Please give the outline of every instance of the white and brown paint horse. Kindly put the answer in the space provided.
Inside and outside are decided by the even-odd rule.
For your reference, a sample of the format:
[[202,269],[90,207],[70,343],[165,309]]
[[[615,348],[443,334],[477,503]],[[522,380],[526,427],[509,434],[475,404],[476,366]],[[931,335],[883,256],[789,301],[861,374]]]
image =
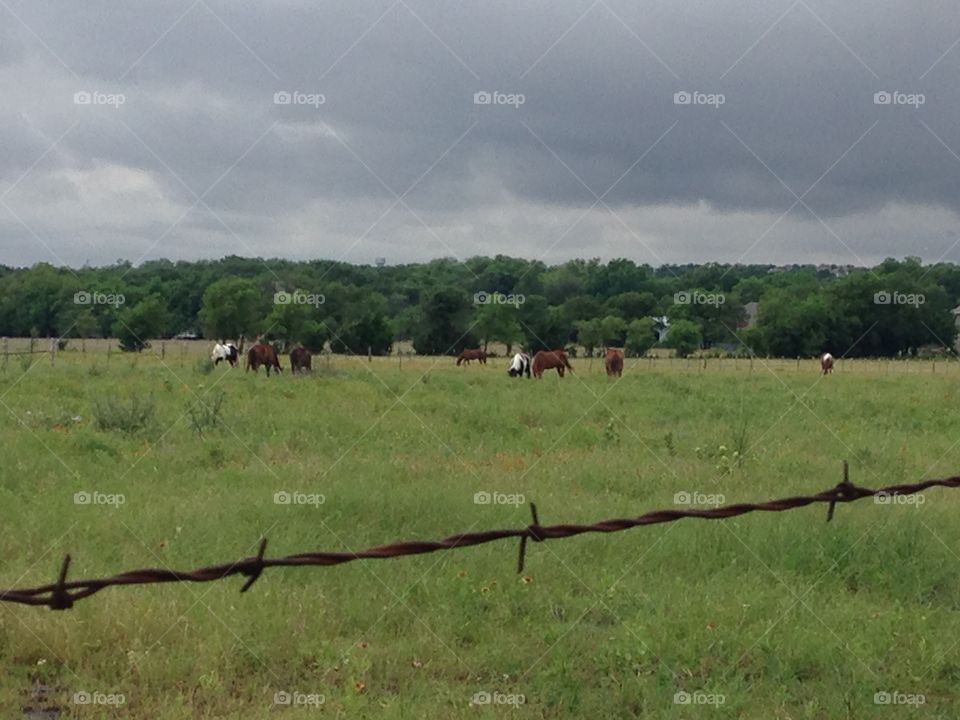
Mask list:
[[507,373],[512,377],[519,377],[525,374],[528,379],[531,377],[531,360],[529,355],[523,352],[519,352],[514,355]]
[[828,351],[820,357],[821,367],[821,374],[825,375],[832,373],[835,361],[833,356]]

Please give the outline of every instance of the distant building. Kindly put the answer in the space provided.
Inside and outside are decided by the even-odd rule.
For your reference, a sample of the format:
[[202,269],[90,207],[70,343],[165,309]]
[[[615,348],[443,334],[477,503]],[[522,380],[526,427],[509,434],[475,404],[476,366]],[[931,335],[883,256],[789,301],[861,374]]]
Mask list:
[[658,342],[662,342],[666,340],[669,330],[670,323],[667,316],[662,316],[658,317],[652,317],[654,330],[657,335]]
[[[960,306],[956,306],[952,311],[955,321],[955,325],[959,331],[960,331]],[[958,331],[958,336],[954,343],[954,350],[960,354],[960,332]]]
[[748,302],[744,306],[744,318],[738,327],[752,327],[757,324],[759,312],[759,302]]

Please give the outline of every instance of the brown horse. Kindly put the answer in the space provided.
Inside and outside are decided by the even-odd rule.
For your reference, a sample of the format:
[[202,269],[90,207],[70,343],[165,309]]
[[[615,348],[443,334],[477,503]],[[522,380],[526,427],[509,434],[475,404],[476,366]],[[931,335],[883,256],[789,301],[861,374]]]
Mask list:
[[269,376],[271,368],[275,368],[279,374],[282,370],[275,348],[271,345],[261,342],[259,342],[250,348],[247,357],[247,372],[252,368],[256,373],[260,366],[265,366],[268,377]]
[[289,355],[291,368],[291,372],[295,374],[299,372],[306,373],[312,371],[312,353],[302,346],[298,346],[291,351]]
[[605,356],[605,366],[607,375],[620,377],[622,376],[624,361],[624,352],[615,348],[607,348]]
[[464,349],[457,357],[457,367],[464,363],[470,364],[468,363],[472,360],[477,360],[482,364],[486,364],[487,354],[483,349],[477,348],[472,349]]
[[565,368],[572,372],[573,369],[568,360],[565,350],[553,350],[551,351],[540,351],[535,354],[532,361],[532,373],[535,378],[541,378],[543,374],[544,370],[556,369],[560,377],[564,377]]

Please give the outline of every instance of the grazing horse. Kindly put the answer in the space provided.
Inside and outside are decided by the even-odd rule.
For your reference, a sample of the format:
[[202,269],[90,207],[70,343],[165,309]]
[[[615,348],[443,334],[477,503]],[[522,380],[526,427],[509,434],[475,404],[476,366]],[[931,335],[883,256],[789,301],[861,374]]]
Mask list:
[[211,355],[211,359],[216,367],[222,361],[228,362],[231,367],[235,367],[238,360],[239,352],[236,346],[232,343],[216,343]]
[[525,374],[528,379],[531,377],[531,360],[529,355],[518,351],[513,358],[508,373],[511,377],[519,377]]
[[292,373],[302,372],[306,373],[312,371],[312,355],[307,349],[302,346],[298,346],[291,351],[289,356]]
[[483,349],[476,348],[474,349],[465,349],[457,356],[457,366],[460,366],[462,362],[468,364],[472,360],[477,360],[482,364],[486,364],[487,354]]
[[831,373],[832,373],[834,365],[834,357],[828,352],[822,355],[820,359],[821,365],[821,374],[825,375]]
[[244,340],[244,336],[241,334],[238,346],[231,342],[226,342],[222,340],[216,344],[211,354],[211,359],[216,367],[222,361],[227,361],[231,367],[236,367],[243,350]]
[[556,369],[560,377],[564,377],[565,368],[573,371],[572,367],[569,363],[565,350],[553,350],[551,351],[538,351],[534,356],[532,362],[532,373],[535,378],[541,378],[543,374],[544,370]]
[[622,376],[624,361],[624,354],[621,350],[614,348],[607,348],[605,356],[605,366],[607,375],[620,377]]
[[261,365],[266,366],[267,375],[269,376],[271,368],[275,368],[279,374],[282,370],[275,348],[271,345],[261,342],[259,342],[250,348],[247,358],[247,371],[253,369],[256,373]]

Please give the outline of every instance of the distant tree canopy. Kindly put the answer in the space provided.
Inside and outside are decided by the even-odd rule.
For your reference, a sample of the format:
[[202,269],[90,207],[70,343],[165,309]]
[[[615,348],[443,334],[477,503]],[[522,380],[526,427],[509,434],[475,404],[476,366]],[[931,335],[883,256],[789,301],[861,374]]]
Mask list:
[[[399,341],[409,341],[422,354],[456,353],[466,347],[500,343],[532,352],[578,344],[591,354],[607,346],[625,347],[631,355],[641,355],[658,343],[650,317],[668,316],[671,329],[662,345],[683,354],[718,345],[766,355],[809,356],[828,350],[838,356],[891,356],[931,345],[952,346],[957,332],[952,308],[960,301],[960,267],[945,262],[925,266],[917,259],[887,260],[873,268],[710,264],[652,267],[627,260],[575,260],[552,267],[538,261],[498,256],[381,267],[322,261],[301,262],[228,257],[218,261],[188,262],[152,261],[135,267],[123,261],[106,267],[60,268],[42,263],[27,269],[0,267],[0,336],[119,337],[124,349],[141,350],[147,340],[192,332],[214,340],[257,336],[302,343],[315,352],[328,344],[335,352],[385,354]],[[744,304],[759,302],[758,324],[745,328]]]

